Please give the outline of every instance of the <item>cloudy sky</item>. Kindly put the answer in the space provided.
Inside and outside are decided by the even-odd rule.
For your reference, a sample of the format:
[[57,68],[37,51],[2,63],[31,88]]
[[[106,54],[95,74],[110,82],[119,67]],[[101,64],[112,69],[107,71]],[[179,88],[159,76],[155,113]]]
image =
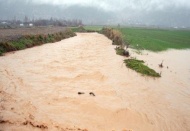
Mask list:
[[34,3],[39,4],[50,4],[67,6],[76,5],[88,6],[92,6],[101,8],[105,10],[121,10],[125,8],[140,9],[145,9],[149,10],[154,9],[164,9],[172,6],[172,7],[176,8],[177,7],[185,7],[190,8],[190,0],[32,0]]
[[174,26],[190,26],[190,0],[0,0],[0,19],[7,19],[12,17],[17,16],[17,18],[21,18],[26,15],[31,16],[35,16],[35,18],[47,18],[52,17],[70,19],[75,19],[75,18],[83,20],[84,23],[90,24],[119,24],[117,23],[124,24],[138,24],[151,25]]

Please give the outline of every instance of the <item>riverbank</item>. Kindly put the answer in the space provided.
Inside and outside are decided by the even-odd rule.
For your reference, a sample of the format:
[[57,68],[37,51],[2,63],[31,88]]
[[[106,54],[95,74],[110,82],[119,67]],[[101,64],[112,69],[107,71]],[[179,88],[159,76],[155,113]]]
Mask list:
[[76,34],[69,29],[68,28],[58,27],[37,27],[35,28],[27,28],[9,29],[0,29],[0,56],[7,52],[25,49],[28,48],[47,43],[51,43],[55,42],[60,41],[63,39],[64,39],[75,36]]

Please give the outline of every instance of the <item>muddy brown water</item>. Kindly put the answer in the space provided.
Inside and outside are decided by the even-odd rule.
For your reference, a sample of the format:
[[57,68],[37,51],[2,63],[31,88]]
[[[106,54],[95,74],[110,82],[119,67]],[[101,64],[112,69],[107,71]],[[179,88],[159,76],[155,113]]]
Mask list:
[[[0,58],[0,130],[64,130],[78,130],[101,131],[120,131],[124,130],[143,131],[190,131],[190,125],[190,50],[174,50],[158,53],[144,51],[142,55],[138,55],[135,51],[130,50],[132,56],[146,61],[146,64],[162,74],[162,78],[153,78],[143,76],[125,67],[123,63],[124,58],[115,54],[114,48],[111,44],[111,41],[104,36],[96,33],[79,33],[76,37],[70,38],[56,43],[43,45],[20,51],[9,53]],[[163,61],[164,68],[159,68],[158,64]],[[95,96],[89,95],[90,92],[94,92]],[[84,92],[85,94],[78,95],[78,92]]]

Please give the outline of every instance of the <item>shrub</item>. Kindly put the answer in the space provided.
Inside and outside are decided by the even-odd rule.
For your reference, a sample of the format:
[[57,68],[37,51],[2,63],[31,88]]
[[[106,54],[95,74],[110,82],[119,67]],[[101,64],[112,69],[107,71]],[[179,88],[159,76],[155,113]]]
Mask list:
[[39,35],[38,38],[38,40],[42,42],[43,40],[43,39],[42,35]]
[[108,28],[103,28],[102,31],[102,33],[110,39],[111,39],[113,43],[111,44],[116,45],[122,45],[123,44],[122,35],[119,31],[114,29]]
[[[4,48],[0,47],[0,56],[2,56],[5,51]],[[1,42],[0,44],[1,46]]]
[[1,45],[1,49],[2,49],[6,52],[13,51],[17,50],[16,49],[13,45],[12,43],[8,42],[3,42]]

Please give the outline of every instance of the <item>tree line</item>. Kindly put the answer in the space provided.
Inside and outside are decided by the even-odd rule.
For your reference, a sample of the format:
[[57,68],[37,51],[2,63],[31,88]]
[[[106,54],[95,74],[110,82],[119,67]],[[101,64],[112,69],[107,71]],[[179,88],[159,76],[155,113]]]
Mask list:
[[1,25],[4,24],[4,25],[15,26],[31,26],[29,25],[36,26],[64,26],[62,27],[71,26],[82,26],[83,24],[82,20],[76,19],[69,20],[61,19],[50,18],[48,19],[30,19],[29,17],[25,16],[23,20],[18,20],[15,18],[14,18],[11,20],[0,20]]

